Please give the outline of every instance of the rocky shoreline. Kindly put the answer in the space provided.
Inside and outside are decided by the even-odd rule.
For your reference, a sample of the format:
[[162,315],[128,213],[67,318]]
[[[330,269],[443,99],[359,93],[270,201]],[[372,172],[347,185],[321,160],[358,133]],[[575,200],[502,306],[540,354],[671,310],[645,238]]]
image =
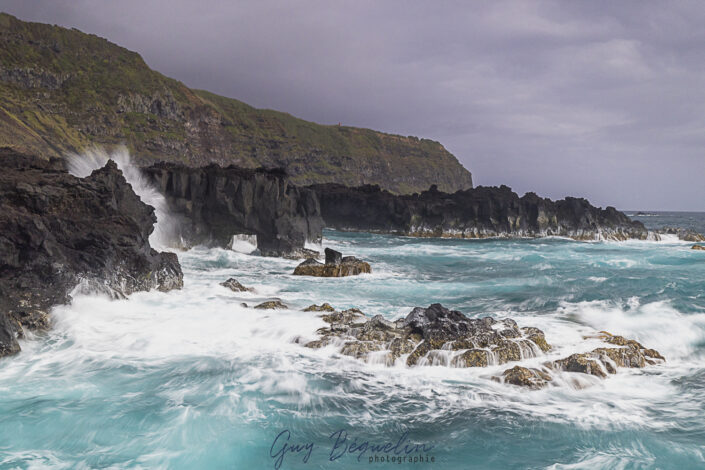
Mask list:
[[[307,241],[320,241],[324,225],[341,229],[393,233],[422,237],[435,236],[468,238],[559,235],[580,239],[644,239],[649,235],[644,227],[613,208],[599,209],[582,199],[569,198],[553,202],[530,193],[520,198],[505,186],[498,188],[481,187],[449,194],[434,189],[409,196],[397,196],[372,185],[355,188],[329,184],[301,188],[292,184],[284,172],[277,170],[208,167],[195,168],[163,163],[144,169],[145,174],[165,196],[171,209],[185,221],[179,236],[188,243],[211,243],[227,247],[236,235],[255,238],[261,255],[308,258],[293,271],[296,275],[338,277],[372,272],[369,263],[327,248],[325,263],[316,261],[317,253],[304,248]],[[140,290],[181,288],[184,278],[174,253],[157,253],[148,242],[156,221],[154,209],[140,200],[113,160],[83,179],[68,174],[61,159],[45,160],[0,148],[5,170],[0,177],[0,218],[5,228],[0,238],[0,356],[19,352],[18,340],[26,329],[48,328],[50,307],[69,302],[73,289],[104,292],[119,298]],[[437,305],[415,311],[407,319],[390,322],[380,317],[366,319],[360,311],[328,312],[324,318],[332,327],[308,347],[320,347],[345,340],[342,353],[368,359],[371,353],[387,364],[408,353],[407,366],[446,361],[451,366],[475,367],[539,356],[550,348],[541,331],[531,327],[519,328],[513,320],[471,319]],[[542,369],[508,371],[504,379],[512,383],[523,377],[536,384],[550,381],[551,370],[571,368],[597,376],[597,370],[607,373],[624,364],[648,364],[662,357],[622,337],[620,348],[631,348],[627,356],[609,349],[589,351],[582,356],[544,365]],[[429,336],[428,324],[441,319],[465,335]],[[660,232],[677,235],[681,240],[704,241],[702,234],[666,227]],[[251,290],[232,278],[222,285],[236,292]],[[281,302],[263,302],[257,309],[288,308]],[[462,354],[448,358],[448,352],[461,350]]]
[[0,174],[0,224],[3,228],[0,234],[0,356],[17,353],[20,349],[17,339],[25,335],[25,329],[36,330],[50,327],[48,312],[53,305],[69,303],[71,292],[77,288],[87,291],[101,291],[115,297],[122,297],[137,291],[156,289],[164,291],[181,288],[183,284],[183,275],[176,255],[168,252],[159,253],[150,246],[149,241],[156,219],[153,208],[140,201],[113,160],[84,179],[72,176],[64,168],[64,162],[58,159],[47,160],[20,154],[6,148],[0,150],[4,170]]
[[[520,197],[508,187],[480,187],[449,193],[438,191],[434,186],[420,194],[396,195],[375,186],[348,187],[338,184],[325,184],[299,187],[291,183],[286,173],[279,169],[246,169],[233,166],[224,168],[214,164],[198,168],[170,163],[158,163],[142,170],[166,198],[173,213],[184,217],[179,237],[187,246],[204,243],[228,248],[233,235],[255,237],[260,253],[267,256],[283,256],[295,258],[316,258],[318,254],[305,249],[306,242],[321,242],[323,227],[352,231],[360,231],[420,237],[475,238],[517,238],[559,236],[580,240],[619,240],[659,238],[658,232],[650,233],[641,222],[634,221],[613,207],[599,208],[580,198],[570,198],[554,201],[529,193]],[[662,233],[673,233],[687,240],[700,241],[693,232],[665,228]]]

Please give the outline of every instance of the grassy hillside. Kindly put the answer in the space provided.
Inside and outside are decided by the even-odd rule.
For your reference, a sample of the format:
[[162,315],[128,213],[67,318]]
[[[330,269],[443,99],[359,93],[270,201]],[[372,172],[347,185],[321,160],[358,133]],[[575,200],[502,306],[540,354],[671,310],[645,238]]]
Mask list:
[[298,184],[337,182],[352,185],[371,183],[398,193],[420,191],[435,183],[443,190],[451,191],[472,186],[471,175],[440,143],[429,140],[388,134],[354,127],[322,125],[302,120],[278,111],[256,109],[240,101],[189,88],[177,81],[150,69],[139,55],[99,37],[78,31],[45,24],[24,22],[0,12],[0,145],[49,157],[80,150],[92,144],[127,145],[137,160],[145,164],[158,160],[177,161],[197,166],[210,162],[248,166],[284,167]]

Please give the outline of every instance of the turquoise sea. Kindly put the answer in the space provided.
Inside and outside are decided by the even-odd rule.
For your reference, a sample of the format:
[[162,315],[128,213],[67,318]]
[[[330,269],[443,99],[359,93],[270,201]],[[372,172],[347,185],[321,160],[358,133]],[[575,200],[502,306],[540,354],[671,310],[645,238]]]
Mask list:
[[[123,301],[77,294],[72,305],[53,309],[54,330],[23,340],[19,356],[0,360],[0,468],[55,469],[122,468],[207,469],[274,469],[284,440],[305,450],[283,456],[281,469],[386,468],[466,469],[582,468],[586,469],[705,468],[705,254],[672,237],[659,242],[577,242],[563,239],[489,240],[421,239],[326,230],[323,244],[370,261],[374,274],[340,279],[318,279],[291,276],[297,262],[202,247],[178,253],[186,276],[183,291],[138,293]],[[584,378],[580,388],[564,383],[534,392],[492,381],[490,377],[507,368],[390,367],[358,361],[330,349],[310,350],[296,342],[314,338],[324,324],[314,313],[301,311],[308,305],[323,302],[393,319],[404,316],[414,307],[438,302],[472,316],[513,317],[520,325],[542,328],[556,358],[589,349],[582,337],[601,330],[633,338],[665,355],[666,363],[641,369],[624,369],[606,379]],[[375,454],[369,446],[400,441],[425,446],[424,462],[369,462]],[[649,213],[645,216],[626,211],[650,227],[683,226],[705,232],[705,213]],[[247,307],[279,297],[291,309],[267,312]],[[256,292],[236,294],[218,284],[232,276]],[[347,437],[334,448],[335,435]]]

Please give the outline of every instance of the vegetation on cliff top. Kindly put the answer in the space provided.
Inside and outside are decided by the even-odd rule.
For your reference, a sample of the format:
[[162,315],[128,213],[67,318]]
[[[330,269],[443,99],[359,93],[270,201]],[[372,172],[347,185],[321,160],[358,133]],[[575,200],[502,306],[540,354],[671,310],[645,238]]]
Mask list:
[[96,144],[107,145],[126,144],[140,164],[161,160],[200,165],[212,162],[250,167],[284,167],[297,184],[335,182],[350,185],[375,184],[394,192],[405,193],[423,190],[433,183],[447,192],[472,186],[471,174],[440,143],[429,140],[388,134],[360,128],[312,123],[278,111],[257,109],[239,101],[188,87],[149,68],[140,55],[94,35],[47,24],[25,22],[0,12],[0,145],[44,156],[58,156]]

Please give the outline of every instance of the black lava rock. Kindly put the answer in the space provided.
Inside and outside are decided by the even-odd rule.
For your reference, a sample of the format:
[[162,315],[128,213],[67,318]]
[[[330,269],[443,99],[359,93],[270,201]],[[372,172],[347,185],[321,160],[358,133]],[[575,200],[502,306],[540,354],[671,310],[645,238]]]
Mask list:
[[70,292],[80,283],[85,289],[106,291],[115,296],[124,296],[136,291],[156,288],[164,291],[183,286],[183,276],[176,255],[172,253],[159,253],[151,248],[148,240],[156,220],[153,208],[143,203],[126,181],[122,173],[112,161],[85,178],[74,177],[64,170],[62,161],[56,159],[48,161],[17,153],[4,147],[0,152],[0,161],[4,168],[0,175],[0,313],[0,356],[19,351],[16,338],[22,335],[24,328],[45,328],[49,326],[48,311],[54,305],[68,302]]

